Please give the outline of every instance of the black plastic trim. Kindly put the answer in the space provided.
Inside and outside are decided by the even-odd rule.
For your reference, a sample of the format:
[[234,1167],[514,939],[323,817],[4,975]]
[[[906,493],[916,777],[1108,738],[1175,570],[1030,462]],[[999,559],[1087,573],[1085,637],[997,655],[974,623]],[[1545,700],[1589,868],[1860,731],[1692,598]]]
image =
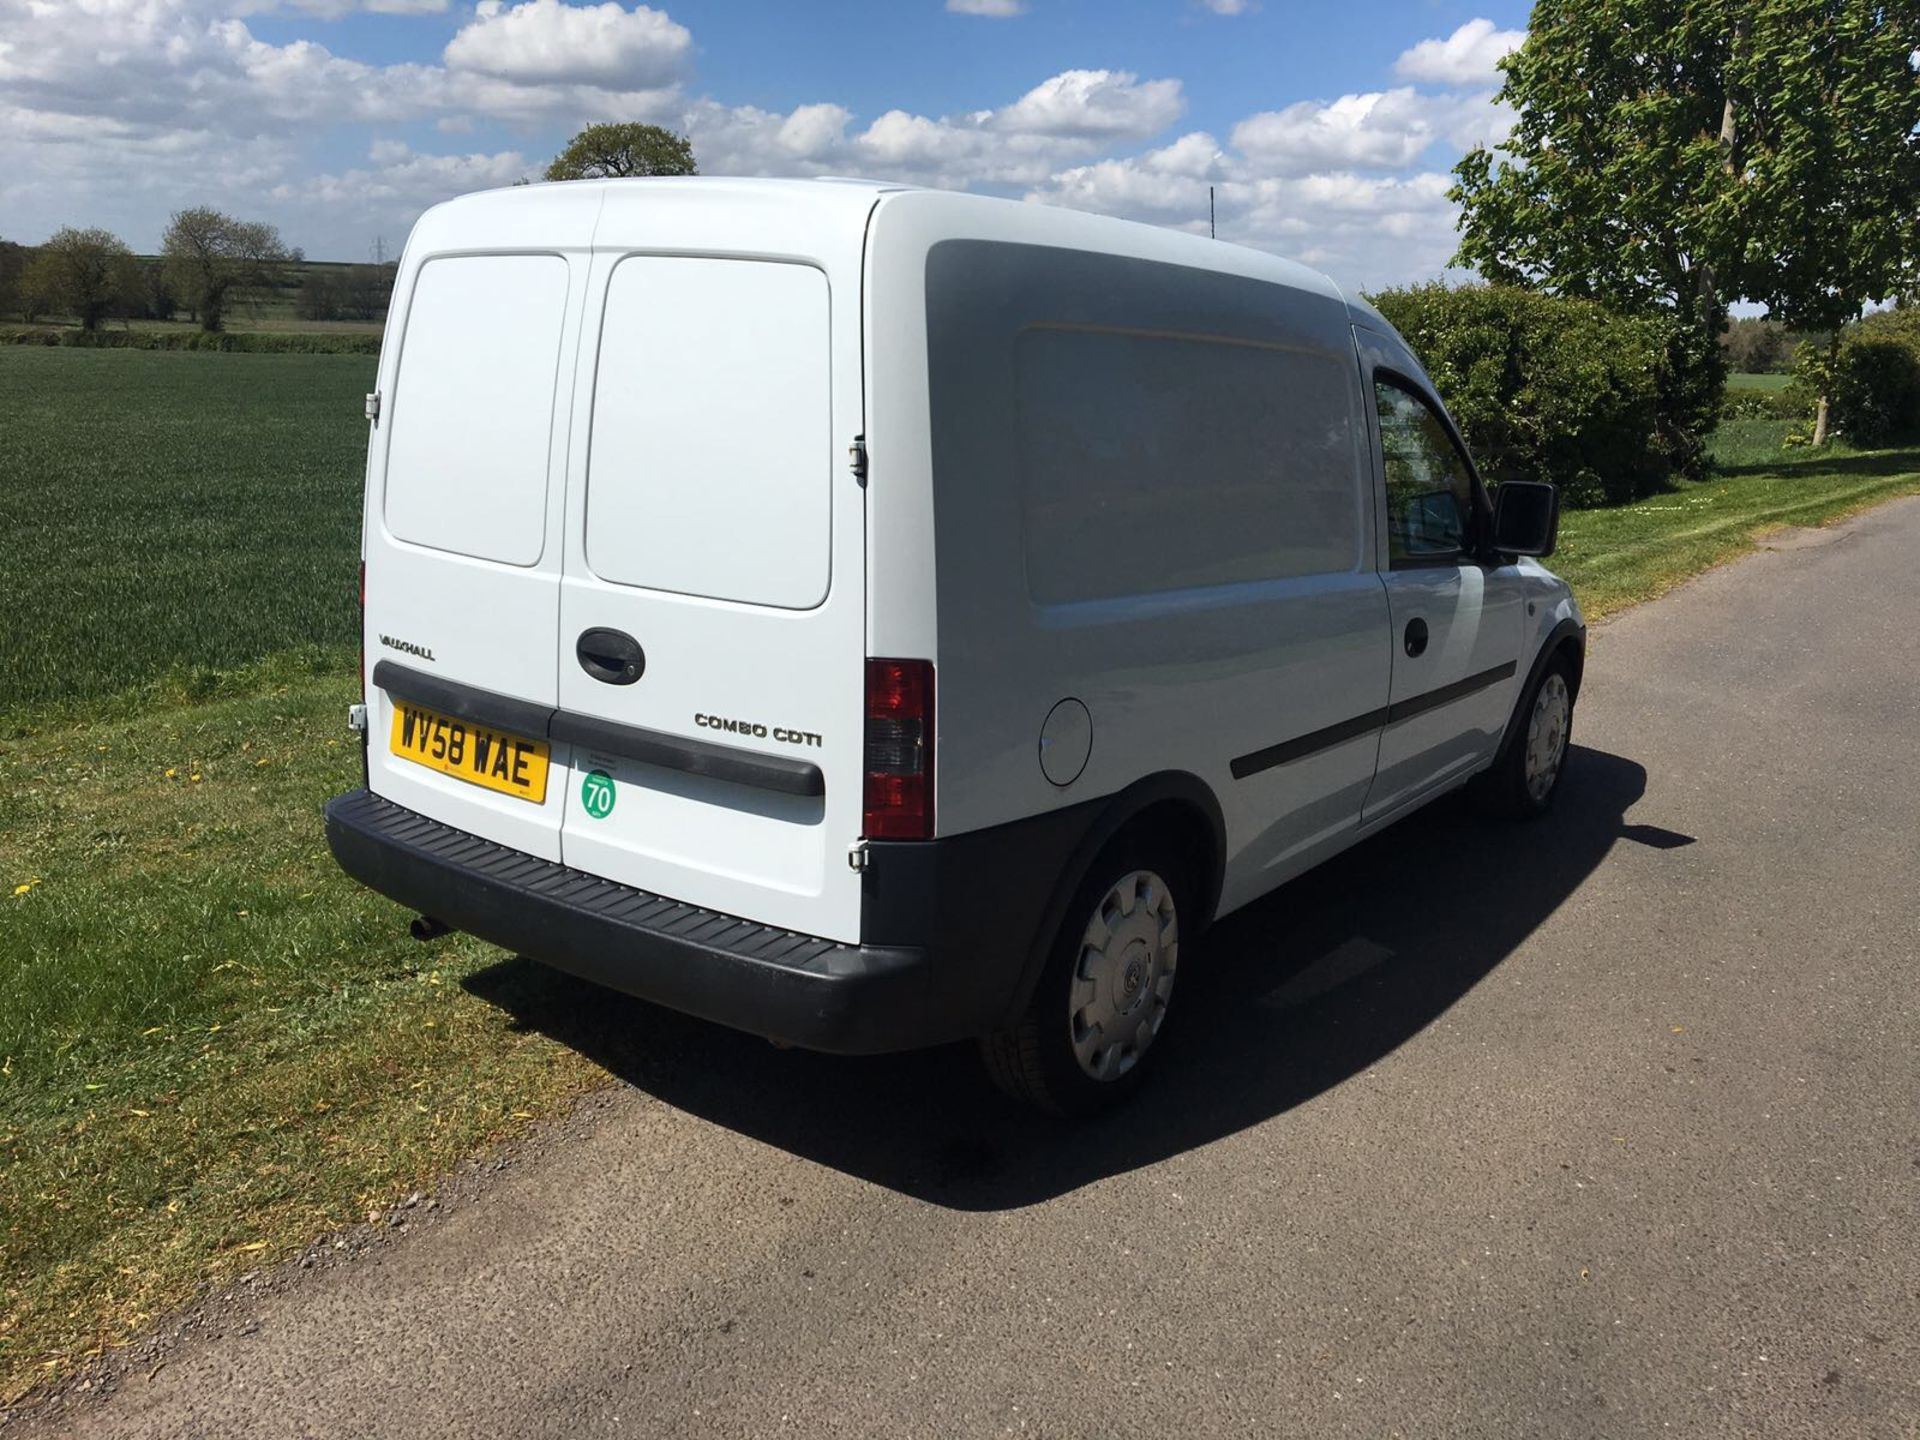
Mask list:
[[1426,712],[1465,697],[1516,674],[1518,663],[1510,661],[1450,684],[1272,746],[1231,760],[1229,769],[1234,779],[1243,779],[1362,736],[1374,730],[1415,717]]
[[[981,879],[1013,890],[1016,896],[1044,895],[1046,903],[1035,922],[1007,926],[1003,950],[1021,961],[1018,985],[1008,994],[993,1028],[1001,1028],[1016,1019],[1030,999],[1072,899],[1100,855],[1119,833],[1151,810],[1172,808],[1196,818],[1207,834],[1205,862],[1195,877],[1200,888],[1198,914],[1182,921],[1183,936],[1194,938],[1212,922],[1222,892],[1226,849],[1224,817],[1211,787],[1187,771],[1165,771],[1143,778],[1118,793],[983,833],[1001,843],[982,854],[991,866],[981,871]],[[1032,844],[1039,826],[1057,819],[1064,828],[1041,846]],[[996,972],[991,991],[998,993],[1002,985]]]
[[516,953],[650,1001],[795,1046],[846,1054],[880,1053],[940,1043],[980,1032],[984,1003],[973,1011],[930,1004],[933,954],[915,946],[850,945],[739,919],[625,886],[476,837],[362,789],[329,802],[325,818],[329,847],[347,874],[407,907]]
[[1414,717],[1477,692],[1514,675],[1517,670],[1517,661],[1508,661],[1502,665],[1465,677],[1461,680],[1390,705],[1386,720],[1389,725]]
[[373,669],[373,684],[394,696],[457,718],[534,738],[587,745],[615,755],[692,774],[786,794],[817,796],[824,794],[824,774],[818,765],[625,725],[504,696],[381,660]]
[[1268,769],[1294,761],[1382,728],[1387,722],[1389,711],[1383,707],[1333,725],[1234,759],[1230,764],[1230,771],[1235,779],[1244,779]]
[[554,708],[451,681],[382,659],[375,665],[372,676],[373,684],[395,698],[407,700],[451,717],[497,728],[530,738],[547,739]]
[[583,632],[576,642],[576,657],[585,673],[596,680],[611,685],[624,686],[636,683],[645,674],[646,660],[644,651],[637,640],[623,632],[606,627],[593,627]]
[[630,759],[709,778],[787,794],[816,797],[825,793],[824,775],[819,765],[666,734],[559,710],[553,717],[551,732],[554,739],[582,745]]

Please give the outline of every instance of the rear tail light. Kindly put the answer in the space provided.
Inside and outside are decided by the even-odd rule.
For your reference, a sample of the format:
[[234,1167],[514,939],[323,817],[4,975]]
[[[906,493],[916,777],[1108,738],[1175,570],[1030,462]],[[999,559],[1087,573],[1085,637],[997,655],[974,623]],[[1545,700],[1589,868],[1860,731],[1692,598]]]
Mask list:
[[934,832],[934,672],[931,662],[920,660],[868,659],[866,666],[865,702],[864,833],[870,839],[909,840],[930,839]]

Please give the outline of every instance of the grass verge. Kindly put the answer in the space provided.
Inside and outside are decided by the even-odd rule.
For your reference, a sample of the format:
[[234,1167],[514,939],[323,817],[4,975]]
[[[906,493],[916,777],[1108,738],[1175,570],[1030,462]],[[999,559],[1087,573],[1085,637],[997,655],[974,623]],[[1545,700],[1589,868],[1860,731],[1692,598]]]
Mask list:
[[507,1012],[466,992],[459,981],[503,957],[463,936],[426,948],[406,938],[403,914],[341,876],[326,853],[318,819],[322,799],[358,782],[359,757],[342,724],[353,681],[335,674],[240,698],[55,729],[0,746],[0,1404],[131,1333],[202,1286],[284,1258],[312,1236],[350,1223],[599,1077],[591,1063],[537,1034],[517,1032]]
[[1716,437],[1715,458],[1720,473],[1702,482],[1682,482],[1672,491],[1628,506],[1568,513],[1563,517],[1559,550],[1549,564],[1574,587],[1589,620],[1649,599],[1752,548],[1758,537],[1783,526],[1824,525],[1899,495],[1920,493],[1920,448],[1855,453],[1838,446],[1820,452],[1780,450],[1780,438],[1792,422],[1759,419],[1728,423]]

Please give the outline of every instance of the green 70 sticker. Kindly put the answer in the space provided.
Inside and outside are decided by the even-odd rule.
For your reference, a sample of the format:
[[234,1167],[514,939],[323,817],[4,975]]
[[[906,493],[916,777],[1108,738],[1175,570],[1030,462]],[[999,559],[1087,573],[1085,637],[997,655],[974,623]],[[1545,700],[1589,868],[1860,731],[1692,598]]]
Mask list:
[[614,781],[606,771],[595,769],[584,777],[581,790],[581,801],[586,814],[592,819],[605,819],[610,815],[615,805],[616,793]]

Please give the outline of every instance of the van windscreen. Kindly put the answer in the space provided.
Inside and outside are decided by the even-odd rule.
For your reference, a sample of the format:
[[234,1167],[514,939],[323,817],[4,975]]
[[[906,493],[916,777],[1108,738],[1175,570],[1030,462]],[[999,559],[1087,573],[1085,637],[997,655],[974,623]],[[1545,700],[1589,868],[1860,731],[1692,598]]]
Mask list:
[[552,423],[568,282],[568,264],[557,255],[521,255],[436,257],[420,268],[407,312],[398,375],[387,411],[389,428],[383,515],[388,531],[399,539],[440,550],[520,566],[536,565],[544,552]]
[[628,256],[612,272],[601,326],[588,463],[586,556],[595,574],[612,582],[715,599],[791,609],[812,608],[826,596],[830,566],[830,489],[833,467],[830,398],[829,289],[823,272],[801,264],[688,257]]

